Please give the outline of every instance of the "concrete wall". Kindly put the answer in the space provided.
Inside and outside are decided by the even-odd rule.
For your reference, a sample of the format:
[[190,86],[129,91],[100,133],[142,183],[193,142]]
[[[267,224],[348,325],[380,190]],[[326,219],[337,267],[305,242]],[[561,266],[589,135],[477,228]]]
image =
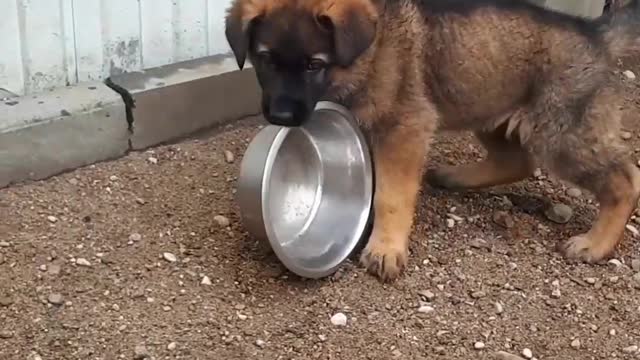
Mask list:
[[55,87],[98,80],[127,71],[134,71],[212,55],[226,54],[229,50],[224,35],[224,12],[231,0],[0,0],[0,84],[0,88],[19,95],[35,93]]

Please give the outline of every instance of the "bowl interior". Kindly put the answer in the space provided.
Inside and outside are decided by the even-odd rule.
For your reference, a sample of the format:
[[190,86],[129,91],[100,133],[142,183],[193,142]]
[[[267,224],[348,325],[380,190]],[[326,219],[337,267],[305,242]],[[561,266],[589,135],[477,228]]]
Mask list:
[[348,256],[361,239],[369,216],[372,194],[372,177],[367,148],[354,126],[341,114],[332,110],[316,110],[313,119],[302,127],[288,129],[280,139],[270,163],[266,168],[265,185],[263,189],[263,209],[266,231],[279,258],[289,267],[294,267],[300,273],[315,277],[330,273]]

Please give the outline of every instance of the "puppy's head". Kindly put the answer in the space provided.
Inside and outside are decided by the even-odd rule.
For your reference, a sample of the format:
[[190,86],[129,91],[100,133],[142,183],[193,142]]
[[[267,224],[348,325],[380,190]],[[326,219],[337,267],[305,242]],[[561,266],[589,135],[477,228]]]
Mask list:
[[262,110],[269,123],[285,126],[299,126],[310,116],[318,101],[325,93],[331,84],[332,69],[348,68],[370,47],[375,38],[378,15],[378,8],[383,0],[235,0],[228,12],[226,19],[226,36],[240,68],[244,67],[245,62],[248,57],[255,69],[262,92]]

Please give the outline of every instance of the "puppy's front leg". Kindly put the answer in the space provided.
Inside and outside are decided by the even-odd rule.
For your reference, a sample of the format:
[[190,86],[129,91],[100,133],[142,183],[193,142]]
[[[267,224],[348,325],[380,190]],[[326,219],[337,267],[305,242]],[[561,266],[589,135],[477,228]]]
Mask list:
[[422,172],[428,147],[433,133],[432,127],[435,122],[434,117],[427,119],[419,118],[414,121],[400,121],[391,128],[382,133],[378,132],[373,134],[377,138],[373,145],[375,166],[376,188],[374,203],[375,214],[373,231],[368,243],[361,256],[361,264],[384,281],[391,281],[398,277],[407,263],[408,251],[408,242],[413,222],[416,200],[420,187]]

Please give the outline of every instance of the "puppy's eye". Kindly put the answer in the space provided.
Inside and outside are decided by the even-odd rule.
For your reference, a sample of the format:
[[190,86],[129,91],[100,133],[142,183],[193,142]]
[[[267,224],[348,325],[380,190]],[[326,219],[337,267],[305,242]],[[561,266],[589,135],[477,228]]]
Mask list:
[[317,59],[312,59],[308,62],[307,67],[307,71],[311,72],[315,72],[325,68],[326,64],[323,60]]

